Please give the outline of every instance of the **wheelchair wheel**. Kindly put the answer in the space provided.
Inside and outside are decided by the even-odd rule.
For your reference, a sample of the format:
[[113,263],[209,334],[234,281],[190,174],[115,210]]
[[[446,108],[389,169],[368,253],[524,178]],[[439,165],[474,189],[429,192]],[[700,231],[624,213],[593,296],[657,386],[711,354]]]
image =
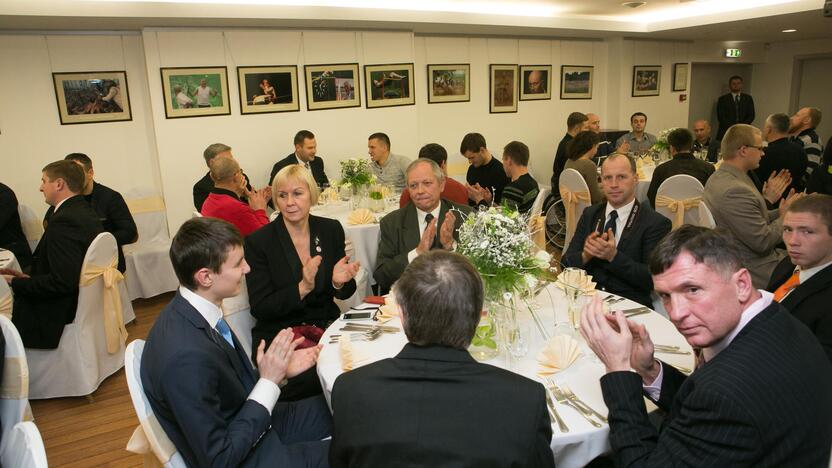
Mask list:
[[547,241],[559,249],[563,250],[566,234],[566,219],[564,206],[562,200],[558,199],[548,207],[545,213],[545,221]]

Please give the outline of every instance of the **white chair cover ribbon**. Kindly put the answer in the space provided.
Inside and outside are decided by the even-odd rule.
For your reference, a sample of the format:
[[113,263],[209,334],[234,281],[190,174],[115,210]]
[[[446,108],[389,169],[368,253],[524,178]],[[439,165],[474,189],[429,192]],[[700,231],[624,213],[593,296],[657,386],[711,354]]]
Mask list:
[[674,219],[672,219],[672,229],[674,230],[678,228],[683,224],[686,210],[697,208],[702,201],[702,197],[701,196],[684,199],[676,199],[661,195],[656,196],[656,207],[665,207],[675,214]]
[[81,275],[80,286],[86,286],[95,281],[99,276],[103,278],[104,286],[102,299],[104,312],[104,326],[107,344],[107,350],[109,354],[114,354],[125,344],[128,335],[123,323],[122,300],[118,283],[124,281],[124,277],[117,269],[117,257],[113,257],[109,265],[103,267],[89,263],[84,264]]
[[0,298],[0,315],[4,316],[10,320],[12,319],[12,309],[13,299],[11,294],[7,294]]
[[3,381],[0,390],[0,398],[5,399],[19,400],[28,398],[29,378],[28,367],[26,361],[25,356],[13,356],[4,358]]
[[568,233],[566,238],[570,238],[573,236],[576,229],[577,219],[577,206],[579,202],[591,203],[590,191],[571,191],[564,185],[560,185],[559,190],[564,204],[566,215],[566,221]]
[[129,210],[132,214],[162,211],[165,209],[164,201],[158,196],[136,199],[126,201]]
[[541,249],[545,249],[546,242],[545,227],[545,216],[532,216],[529,221],[529,230],[533,243]]
[[150,466],[163,466],[163,464],[168,462],[176,451],[176,449],[172,442],[166,436],[160,424],[154,415],[150,414],[147,418],[141,420],[139,426],[137,426],[127,444],[126,450],[134,454],[144,455],[145,467]]

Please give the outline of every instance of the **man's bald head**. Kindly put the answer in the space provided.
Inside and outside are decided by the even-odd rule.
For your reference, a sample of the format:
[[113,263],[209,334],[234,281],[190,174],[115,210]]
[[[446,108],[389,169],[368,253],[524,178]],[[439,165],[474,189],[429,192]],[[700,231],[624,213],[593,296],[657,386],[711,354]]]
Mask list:
[[707,120],[701,119],[695,122],[693,128],[694,137],[699,143],[703,143],[707,141],[710,137],[711,132],[711,128],[710,124]]

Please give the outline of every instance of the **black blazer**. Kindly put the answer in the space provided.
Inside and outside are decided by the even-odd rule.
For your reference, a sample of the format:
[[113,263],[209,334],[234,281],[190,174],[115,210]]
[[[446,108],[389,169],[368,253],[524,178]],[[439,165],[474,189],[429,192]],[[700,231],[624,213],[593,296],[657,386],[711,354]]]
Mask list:
[[30,278],[16,278],[10,283],[14,294],[13,315],[12,320],[20,333],[24,345],[29,348],[58,348],[64,325],[73,322],[76,313],[81,269],[87,250],[94,238],[104,230],[97,215],[81,195],[76,195],[65,200],[52,217],[33,255],[33,263]]
[[719,97],[717,103],[717,117],[719,125],[717,140],[721,140],[729,127],[738,123],[750,124],[754,121],[755,113],[754,102],[752,96],[744,93],[740,93],[739,112],[737,114],[737,108],[733,96],[730,92]]
[[618,467],[706,466],[711,467],[828,467],[832,437],[832,367],[811,332],[777,303],[772,303],[745,326],[728,347],[687,377],[671,366],[664,365],[661,393],[657,406],[670,413],[660,434],[649,422],[644,404],[641,378],[635,372],[614,372],[601,377],[602,392],[609,411],[610,441]]
[[7,186],[0,182],[0,247],[11,251],[15,256],[22,269],[26,271],[32,262],[32,253],[25,235],[22,229],[18,208],[18,201],[13,191]]
[[672,176],[682,174],[690,175],[699,180],[704,187],[710,175],[714,173],[714,165],[697,159],[691,153],[679,153],[674,156],[672,160],[659,165],[655,169],[648,189],[647,196],[650,203],[651,207],[655,208],[655,200],[659,186],[667,179]]
[[[827,266],[795,289],[784,298],[781,304],[814,333],[830,360],[832,362],[832,310],[830,306],[832,302],[832,266]],[[776,266],[766,289],[773,292],[791,276],[795,268],[787,256]]]
[[[201,212],[202,206],[205,201],[214,187],[214,183],[210,176],[210,172],[209,172],[193,185],[193,198],[196,211]],[[252,190],[248,176],[244,172],[243,175],[246,180],[246,186],[249,191]],[[248,203],[246,195],[239,198],[246,203]]]
[[438,346],[421,347],[408,343],[397,356],[364,366],[339,376],[333,386],[332,403],[335,425],[330,454],[330,466],[335,467],[443,467],[447,468],[530,467],[555,467],[551,445],[552,429],[545,405],[544,389],[541,384],[508,371],[476,362],[467,351]]
[[769,143],[765,149],[764,154],[760,161],[759,167],[754,171],[761,182],[766,182],[772,173],[784,169],[788,169],[792,178],[792,183],[784,190],[784,197],[792,187],[797,191],[802,191],[804,187],[803,181],[808,163],[807,157],[802,147],[788,140],[788,138],[783,138]]
[[188,465],[193,467],[280,466],[294,467],[307,466],[305,460],[325,460],[328,446],[326,441],[294,445],[289,451],[279,437],[291,439],[291,434],[278,435],[278,414],[282,411],[277,404],[271,416],[266,408],[248,397],[259,377],[249,362],[237,337],[232,333],[234,349],[210,326],[198,311],[177,292],[172,301],[163,310],[149,333],[142,357],[140,374],[145,393],[160,424]]
[[649,207],[636,201],[639,207],[639,211],[630,230],[618,234],[621,238],[617,247],[618,253],[612,262],[594,258],[584,265],[581,256],[585,239],[594,229],[598,220],[604,223],[606,202],[593,205],[585,209],[578,222],[575,233],[562,260],[565,266],[583,268],[591,275],[598,286],[609,292],[623,296],[652,308],[651,293],[653,288],[652,277],[649,272],[647,264],[651,253],[660,240],[671,231],[671,221],[653,210]]
[[302,324],[316,325],[324,329],[341,314],[333,298],[346,299],[353,295],[356,289],[355,279],[348,282],[339,290],[335,290],[332,284],[332,273],[334,265],[345,256],[345,237],[342,225],[337,220],[309,215],[310,256],[322,255],[322,260],[317,273],[314,290],[301,300],[298,290],[298,284],[302,278],[302,265],[281,216],[245,238],[245,258],[251,269],[246,277],[251,313],[258,320],[252,331],[253,353],[262,338],[268,344],[281,329]]
[[[312,174],[318,186],[321,187],[325,184],[330,184],[324,170],[324,163],[322,158],[316,156],[313,160],[309,162],[312,172]],[[269,185],[271,185],[277,172],[287,166],[299,163],[294,152],[283,159],[274,164],[269,179]]]

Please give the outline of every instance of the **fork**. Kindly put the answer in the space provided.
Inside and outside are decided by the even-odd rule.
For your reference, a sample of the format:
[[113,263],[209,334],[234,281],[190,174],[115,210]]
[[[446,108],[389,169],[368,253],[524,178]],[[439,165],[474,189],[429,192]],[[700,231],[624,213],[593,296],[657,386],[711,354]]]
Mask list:
[[584,409],[587,414],[591,413],[599,419],[602,423],[608,423],[607,418],[602,415],[595,410],[590,406],[581,400],[567,385],[563,385],[561,388],[564,394],[568,399]]
[[553,381],[547,378],[547,387],[554,396],[558,403],[572,408],[578,412],[582,417],[595,427],[599,428],[603,426],[593,419],[590,418],[588,414],[575,404],[574,402],[567,398],[560,388],[555,385]]
[[546,402],[547,408],[549,412],[551,418],[555,420],[559,428],[562,433],[566,433],[570,431],[568,427],[562,419],[556,409],[551,397],[551,393],[548,388],[544,385],[545,393],[544,391]]
[[[350,341],[373,341],[377,339],[381,336],[382,332],[380,329],[367,330],[369,331],[359,333],[346,335],[349,336]],[[343,339],[344,335],[334,335],[330,337],[330,344],[334,344]]]

